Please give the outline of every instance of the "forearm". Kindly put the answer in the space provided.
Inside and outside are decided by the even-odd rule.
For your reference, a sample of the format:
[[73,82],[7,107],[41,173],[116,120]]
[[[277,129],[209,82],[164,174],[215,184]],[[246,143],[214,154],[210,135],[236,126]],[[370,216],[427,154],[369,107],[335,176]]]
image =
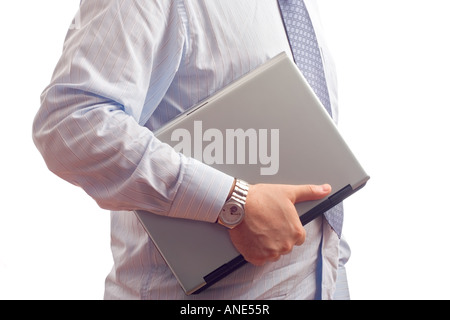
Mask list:
[[[34,130],[34,139],[50,170],[62,178],[84,189],[103,208],[113,210],[145,210],[165,215],[214,222],[232,184],[232,178],[200,163],[174,152],[172,148],[156,139],[150,130],[139,125],[134,119],[123,111],[120,105],[78,92],[61,94],[57,92],[58,88],[54,87],[46,93],[41,110],[36,119]],[[57,106],[64,105],[64,101],[66,106],[59,111]]]
[[187,159],[156,139],[151,131],[143,125],[158,106],[172,82],[181,60],[185,41],[182,22],[180,23],[177,8],[168,1],[159,3],[147,2],[140,4],[133,2],[123,2],[119,7],[112,1],[82,2],[80,28],[69,30],[63,52],[50,84],[43,93],[41,99],[42,104],[34,122],[33,137],[49,168],[60,177],[82,188],[104,208],[112,210],[148,210],[159,214],[214,222],[227,195],[233,179],[192,159]]

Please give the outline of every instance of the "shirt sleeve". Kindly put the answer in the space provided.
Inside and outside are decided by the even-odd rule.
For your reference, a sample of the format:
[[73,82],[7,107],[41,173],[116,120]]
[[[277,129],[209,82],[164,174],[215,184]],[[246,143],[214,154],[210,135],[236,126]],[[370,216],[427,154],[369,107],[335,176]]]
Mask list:
[[112,210],[144,210],[173,217],[215,222],[233,181],[231,177],[197,161],[177,153],[169,146],[159,141],[148,128],[143,126],[160,102],[171,83],[182,59],[185,33],[177,11],[176,1],[133,1],[98,0],[81,2],[78,25],[68,31],[61,58],[56,67],[50,85],[42,92],[41,105],[33,125],[33,138],[49,169],[62,178],[84,189],[102,208]]

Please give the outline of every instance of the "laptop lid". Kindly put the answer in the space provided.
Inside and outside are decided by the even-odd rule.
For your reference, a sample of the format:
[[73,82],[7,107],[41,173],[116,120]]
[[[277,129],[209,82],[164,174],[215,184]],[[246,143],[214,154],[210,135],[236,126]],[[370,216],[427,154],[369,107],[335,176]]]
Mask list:
[[[296,204],[296,208],[304,225],[342,201],[365,185],[369,177],[343,139],[332,120],[292,60],[284,53],[282,53],[171,121],[155,133],[160,140],[169,144],[178,151],[214,167],[223,172],[251,183],[310,184],[331,184],[333,191],[328,198]],[[227,229],[217,224],[170,218],[143,211],[136,211],[137,216],[176,277],[186,294],[199,293],[218,281],[244,264],[245,260],[234,247],[229,237]]]

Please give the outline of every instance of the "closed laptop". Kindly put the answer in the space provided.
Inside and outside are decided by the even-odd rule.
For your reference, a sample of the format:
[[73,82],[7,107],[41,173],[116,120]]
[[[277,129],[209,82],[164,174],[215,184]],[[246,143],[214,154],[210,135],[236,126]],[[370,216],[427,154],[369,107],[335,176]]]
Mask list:
[[[160,140],[173,146],[176,150],[216,168],[232,176],[245,180],[250,183],[303,184],[331,184],[333,192],[328,198],[300,203],[295,205],[302,223],[306,224],[362,188],[370,179],[340,134],[335,124],[289,56],[283,52],[174,119],[155,133]],[[136,211],[137,216],[178,280],[186,295],[201,292],[246,263],[231,242],[226,228],[217,224],[170,218],[143,211]]]

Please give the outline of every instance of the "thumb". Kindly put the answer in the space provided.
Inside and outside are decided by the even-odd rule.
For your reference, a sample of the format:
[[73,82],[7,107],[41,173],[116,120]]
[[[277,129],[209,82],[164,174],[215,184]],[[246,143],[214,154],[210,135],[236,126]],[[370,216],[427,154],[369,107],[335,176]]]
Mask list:
[[294,203],[302,202],[307,201],[318,200],[323,198],[330,194],[332,189],[330,185],[329,184],[325,184],[323,185],[299,185],[294,187],[295,196]]

